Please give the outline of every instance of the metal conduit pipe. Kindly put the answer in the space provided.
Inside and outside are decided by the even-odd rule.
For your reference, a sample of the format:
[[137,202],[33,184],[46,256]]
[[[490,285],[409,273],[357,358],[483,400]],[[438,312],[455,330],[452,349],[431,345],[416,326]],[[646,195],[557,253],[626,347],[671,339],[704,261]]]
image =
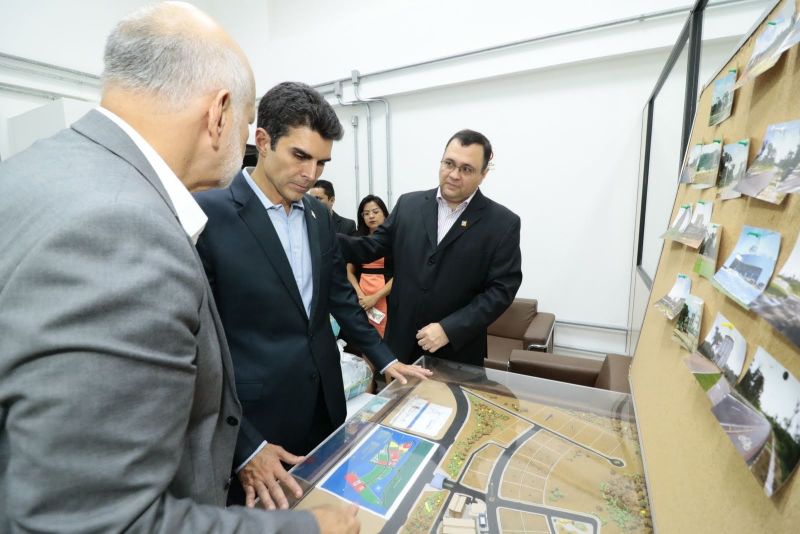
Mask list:
[[358,70],[353,70],[351,73],[355,101],[360,102],[365,102],[368,108],[370,102],[380,102],[384,104],[385,120],[385,139],[386,161],[386,175],[387,197],[387,205],[389,210],[392,210],[393,198],[391,172],[391,112],[388,100],[384,98],[374,97],[363,99],[360,96],[358,91],[360,79],[360,74]]
[[358,135],[358,116],[354,115],[351,119],[351,123],[353,127],[354,139],[353,143],[354,145],[354,174],[355,188],[356,202],[360,203],[360,194],[359,171],[360,167],[359,162]]
[[[356,197],[357,204],[361,200],[360,193],[359,172],[360,168],[359,164],[358,147],[358,117],[354,116],[351,122],[353,126],[354,136],[354,152],[355,156],[354,169],[354,174]],[[366,103],[352,102],[344,102],[342,98],[342,89],[341,82],[338,82],[335,86],[333,91],[338,101],[339,105],[350,107],[366,107],[369,115],[369,107]],[[371,146],[368,142],[368,152],[371,152]],[[368,135],[371,133],[368,127]],[[370,175],[370,183],[372,179]],[[371,154],[369,158],[371,161]]]
[[[449,61],[514,48],[525,45],[607,29],[620,26],[639,23],[668,16],[691,12],[692,5],[682,7],[666,9],[589,25],[515,41],[440,57],[432,59],[376,71],[360,75],[360,78],[378,76]],[[718,8],[731,5],[755,3],[760,0],[721,0],[714,3],[711,8]],[[338,82],[350,81],[349,77],[313,85],[315,89],[321,92],[330,92],[332,86]]]

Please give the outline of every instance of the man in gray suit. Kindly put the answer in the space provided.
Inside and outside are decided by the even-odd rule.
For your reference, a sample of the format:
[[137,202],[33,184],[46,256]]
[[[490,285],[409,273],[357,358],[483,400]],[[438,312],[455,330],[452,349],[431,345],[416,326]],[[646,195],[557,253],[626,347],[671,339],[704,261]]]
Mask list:
[[0,165],[0,531],[49,532],[354,532],[359,530],[354,508],[322,508],[307,512],[268,512],[237,507],[224,509],[241,411],[236,395],[229,352],[209,287],[193,244],[207,220],[188,192],[221,186],[219,176],[233,178],[241,160],[255,101],[253,75],[241,50],[212,19],[188,4],[170,2],[144,8],[121,20],[107,41],[101,105],[68,128]]

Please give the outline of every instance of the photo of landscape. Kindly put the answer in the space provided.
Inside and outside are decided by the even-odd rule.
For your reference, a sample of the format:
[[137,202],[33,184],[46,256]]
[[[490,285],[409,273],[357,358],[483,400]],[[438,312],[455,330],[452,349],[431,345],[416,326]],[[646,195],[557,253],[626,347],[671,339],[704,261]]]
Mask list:
[[775,204],[780,204],[785,197],[786,193],[783,189],[795,189],[800,186],[800,170],[798,166],[800,162],[800,120],[786,122],[770,125],[765,135],[761,150],[756,158],[747,170],[745,175],[735,187],[735,190],[750,196]]
[[750,304],[763,292],[772,275],[779,254],[781,234],[768,229],[753,227],[745,225],[742,230],[736,246],[729,257],[720,269],[714,276],[712,284],[742,307],[749,309]]
[[767,321],[779,332],[796,346],[800,348],[800,239],[798,239],[788,259],[779,272],[770,283],[764,293],[751,304],[750,308]]
[[705,238],[707,227],[710,223],[713,209],[713,202],[701,201],[696,202],[690,222],[690,223],[681,234],[677,236],[676,240],[692,248],[698,248]]
[[696,144],[688,149],[684,160],[684,164],[681,173],[679,183],[692,183],[696,169],[702,150],[703,144]]
[[692,188],[699,189],[706,189],[714,186],[717,182],[722,149],[722,144],[720,140],[714,140],[713,142],[703,145],[692,183]]
[[800,458],[800,382],[766,351],[762,347],[758,347],[752,362],[741,381],[735,387],[735,391],[727,395],[713,407],[712,411],[768,497],[774,495],[793,473]]
[[722,371],[712,362],[697,352],[694,352],[684,357],[683,362],[693,375],[703,390],[707,392],[719,381],[722,376]]
[[747,165],[749,146],[749,139],[744,139],[723,146],[721,161],[721,165],[720,176],[718,182],[718,196],[723,200],[727,200],[741,197],[741,192],[735,190],[736,186],[745,174]]
[[687,204],[680,206],[680,207],[676,216],[673,222],[670,226],[660,237],[661,239],[676,240],[690,224],[692,217],[692,205]]
[[719,243],[722,232],[722,225],[712,223],[707,226],[705,238],[698,248],[698,254],[694,264],[693,271],[701,276],[710,280],[713,279],[716,268],[719,250]]
[[714,323],[703,342],[697,350],[700,354],[715,364],[722,372],[729,383],[736,384],[742,372],[746,356],[747,345],[743,336],[723,314],[717,313]]
[[672,339],[679,342],[684,349],[690,352],[694,352],[697,348],[698,344],[704,301],[695,295],[688,295],[680,312],[677,317],[676,323],[673,330]]
[[733,69],[720,79],[714,82],[714,87],[712,97],[712,102],[709,123],[709,127],[718,124],[730,117],[733,103],[734,87],[737,71]]
[[771,68],[778,60],[785,49],[783,45],[792,34],[795,5],[794,0],[784,0],[783,5],[774,18],[770,19],[762,32],[757,38],[750,58],[742,75],[735,85],[735,88],[739,88],[749,81]]
[[674,284],[669,293],[657,301],[654,306],[662,312],[667,318],[671,320],[675,318],[681,310],[685,301],[689,294],[691,289],[691,280],[685,274],[679,274]]

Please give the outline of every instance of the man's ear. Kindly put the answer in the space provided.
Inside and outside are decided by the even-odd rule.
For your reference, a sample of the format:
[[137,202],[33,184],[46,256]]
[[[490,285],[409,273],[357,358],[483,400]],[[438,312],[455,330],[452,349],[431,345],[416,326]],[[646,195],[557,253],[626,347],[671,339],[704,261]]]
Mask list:
[[265,155],[268,149],[270,149],[271,137],[264,128],[256,128],[255,135],[255,142],[258,152],[261,156]]
[[218,149],[221,145],[222,132],[228,124],[229,117],[231,110],[232,104],[230,92],[226,89],[222,89],[216,93],[210,103],[208,114],[208,122],[207,127],[213,148]]

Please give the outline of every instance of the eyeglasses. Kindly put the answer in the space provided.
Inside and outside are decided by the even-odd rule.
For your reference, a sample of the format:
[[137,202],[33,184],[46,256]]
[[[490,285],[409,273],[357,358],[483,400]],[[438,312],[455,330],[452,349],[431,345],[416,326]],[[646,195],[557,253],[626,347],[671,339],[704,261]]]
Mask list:
[[464,178],[471,178],[477,171],[475,168],[468,164],[457,166],[453,161],[449,159],[441,160],[441,169],[451,173],[454,169],[458,169],[460,175]]

